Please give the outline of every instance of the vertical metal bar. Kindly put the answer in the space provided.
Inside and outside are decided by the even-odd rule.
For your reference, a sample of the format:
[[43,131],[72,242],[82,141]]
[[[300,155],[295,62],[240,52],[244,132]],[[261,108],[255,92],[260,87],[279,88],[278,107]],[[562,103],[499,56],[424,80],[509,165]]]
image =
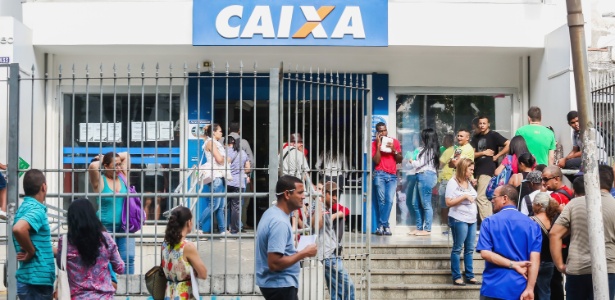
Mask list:
[[[366,207],[367,221],[367,232],[366,249],[368,253],[366,263],[367,267],[366,269],[371,271],[371,246],[372,202],[372,172],[368,168],[372,166],[371,147],[371,140],[365,137],[364,149],[364,153],[367,153],[367,163],[364,168],[365,172],[368,174],[366,183],[367,187],[367,203]],[[367,90],[363,90],[361,94],[363,97],[363,101],[366,105],[366,116],[368,121],[363,127],[363,137],[371,136],[372,103],[371,95],[372,85],[372,75],[367,75],[366,80]],[[366,279],[367,299],[371,299],[371,275],[369,271],[366,273],[367,281]]]
[[[13,218],[18,206],[19,191],[18,188],[18,182],[19,140],[19,122],[20,108],[19,99],[20,95],[19,76],[19,64],[14,63],[9,65],[9,87],[8,120],[9,124],[7,170],[7,174],[10,179],[7,183],[7,198],[9,213],[9,217],[6,228],[7,244],[9,244],[7,258],[8,270],[8,274],[15,274],[17,269],[16,252],[13,241],[12,227],[7,225],[13,223]],[[8,278],[8,299],[16,299],[16,293],[17,289],[15,276],[10,275]]]
[[[257,65],[255,62],[253,72],[254,76],[253,101],[254,101],[253,112],[253,141],[252,145],[253,153],[253,160],[254,164],[252,168],[251,174],[256,174],[257,168],[256,170],[257,152],[257,144],[256,131],[257,125],[257,107],[258,109],[257,100]],[[248,213],[253,213],[253,222],[252,226],[255,231],[257,226],[256,217],[257,197],[252,197],[252,203],[253,211]],[[253,256],[253,270],[256,270],[256,251],[254,251]],[[256,191],[256,183],[252,181],[253,191],[252,189],[253,196]],[[252,275],[252,282],[255,282],[256,278],[256,271]],[[276,144],[270,143],[270,152],[272,148],[276,149]],[[255,284],[252,284],[252,293],[255,293]],[[270,129],[270,132],[276,132],[276,130]],[[271,112],[268,113],[271,115]]]
[[270,100],[269,111],[269,173],[269,206],[276,199],[274,193],[278,177],[278,172],[275,171],[280,169],[279,168],[278,148],[280,144],[279,137],[280,121],[279,117],[280,97],[281,92],[280,84],[283,83],[281,69],[271,67],[269,75],[269,96]]

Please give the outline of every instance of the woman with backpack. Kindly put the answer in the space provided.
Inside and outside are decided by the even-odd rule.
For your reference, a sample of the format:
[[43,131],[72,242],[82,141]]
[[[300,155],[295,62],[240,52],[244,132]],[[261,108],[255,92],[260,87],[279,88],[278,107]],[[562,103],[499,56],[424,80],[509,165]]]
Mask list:
[[518,157],[525,153],[530,153],[525,140],[522,136],[515,136],[510,140],[509,147],[509,151],[507,156],[503,159],[501,163],[495,171],[493,175],[499,175],[504,169],[508,165],[510,165],[512,170],[512,174],[516,174],[519,172],[518,167]]
[[408,161],[416,171],[417,181],[417,187],[420,200],[420,207],[417,199],[413,199],[413,205],[416,217],[417,232],[416,230],[413,235],[422,236],[426,236],[431,234],[431,229],[433,217],[432,200],[432,188],[436,185],[437,177],[437,170],[439,166],[439,141],[436,131],[430,128],[421,130],[421,139],[423,146],[419,148],[419,152],[416,160],[410,159]]
[[527,176],[533,169],[536,163],[536,160],[532,154],[528,152],[529,153],[524,153],[518,157],[518,173],[512,175],[508,183],[516,187],[519,194],[519,200],[533,191],[530,183],[526,181]]
[[[476,203],[477,192],[472,186],[471,181],[474,170],[474,162],[467,158],[462,158],[457,165],[455,176],[447,183],[445,198],[446,204],[449,208],[448,220],[453,238],[453,245],[451,253],[451,269],[453,280],[453,284],[459,286],[465,286],[466,282],[470,284],[481,284],[474,278],[473,267],[473,255],[475,247],[476,236],[477,216],[478,211]],[[464,264],[466,281],[463,280],[460,269],[460,258],[463,245],[464,251]]]

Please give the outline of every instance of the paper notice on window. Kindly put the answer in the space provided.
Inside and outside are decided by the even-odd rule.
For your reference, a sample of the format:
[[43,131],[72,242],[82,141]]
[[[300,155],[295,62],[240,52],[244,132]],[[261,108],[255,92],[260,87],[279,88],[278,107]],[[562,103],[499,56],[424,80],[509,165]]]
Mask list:
[[158,122],[159,129],[158,130],[159,136],[159,140],[173,140],[173,121],[162,121]]
[[307,246],[315,243],[316,241],[316,235],[307,235],[305,236],[301,236],[299,243],[297,246],[297,251],[300,251],[307,247]]
[[159,135],[158,126],[157,122],[146,122],[146,140],[149,141],[155,141],[158,139]]
[[198,279],[195,275],[193,268],[190,268],[191,276],[192,294],[193,294],[195,298],[200,299],[199,289],[198,284]]
[[145,131],[143,130],[144,124],[143,122],[131,122],[131,141],[144,141],[145,139]]
[[121,142],[122,140],[122,124],[123,123],[120,122],[116,123],[107,123],[106,140],[108,142]]

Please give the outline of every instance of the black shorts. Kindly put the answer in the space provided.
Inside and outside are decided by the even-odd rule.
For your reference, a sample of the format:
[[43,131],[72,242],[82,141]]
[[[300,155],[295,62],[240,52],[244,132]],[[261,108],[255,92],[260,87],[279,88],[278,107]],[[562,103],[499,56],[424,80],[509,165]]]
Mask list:
[[298,289],[294,287],[269,288],[259,287],[263,296],[267,300],[298,300]]

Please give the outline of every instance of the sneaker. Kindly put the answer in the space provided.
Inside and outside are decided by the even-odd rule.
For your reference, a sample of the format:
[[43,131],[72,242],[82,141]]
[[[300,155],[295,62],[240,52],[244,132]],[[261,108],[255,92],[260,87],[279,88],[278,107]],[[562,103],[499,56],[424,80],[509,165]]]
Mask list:
[[376,231],[375,234],[380,236],[384,234],[384,230],[383,226],[379,226]]
[[5,220],[7,220],[7,215],[5,211],[0,210],[0,219]]
[[386,227],[384,228],[384,232],[383,234],[387,236],[391,236],[392,235],[392,231],[391,233],[390,227]]

